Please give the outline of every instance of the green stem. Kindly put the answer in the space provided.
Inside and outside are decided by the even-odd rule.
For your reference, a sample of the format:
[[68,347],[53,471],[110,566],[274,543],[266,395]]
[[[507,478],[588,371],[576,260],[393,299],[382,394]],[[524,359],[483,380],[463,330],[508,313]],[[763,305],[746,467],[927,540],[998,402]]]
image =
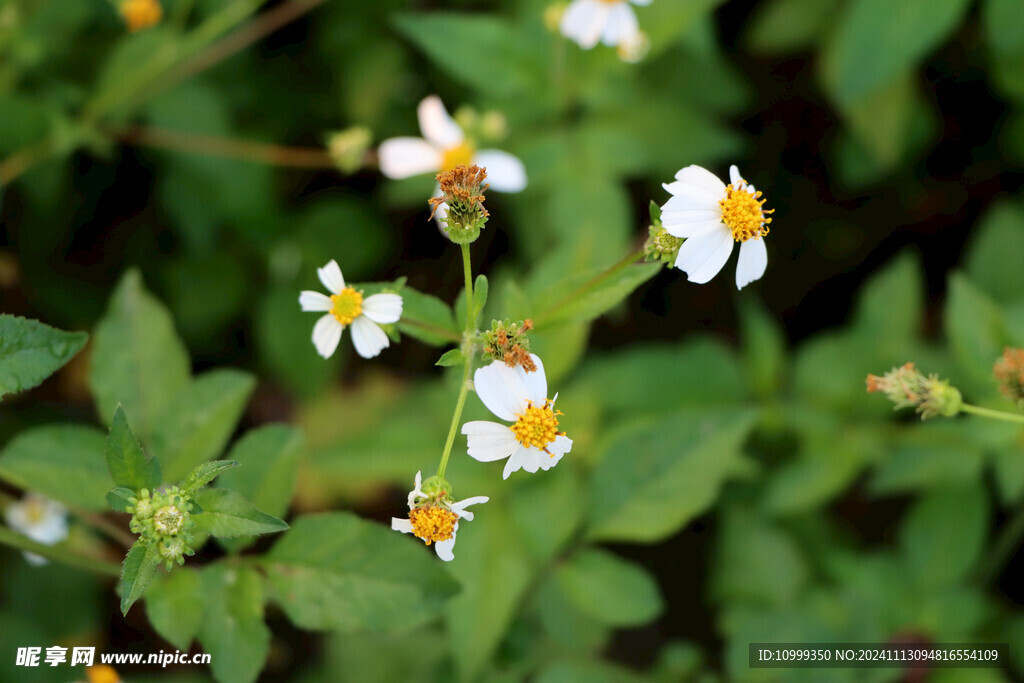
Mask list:
[[463,353],[465,357],[464,364],[463,376],[455,410],[437,473],[438,477],[443,478],[444,476],[468,393],[470,373],[473,359],[472,338],[475,331],[474,308],[474,298],[469,244],[461,244],[467,306],[466,321],[462,344]]
[[115,563],[86,555],[79,554],[58,546],[50,546],[39,543],[9,529],[4,527],[0,527],[0,543],[81,569],[112,577],[119,577],[121,573],[121,566]]
[[976,415],[1010,422],[1014,422],[1024,424],[1024,415],[985,408],[968,404],[961,404],[961,411],[967,413]]
[[645,252],[641,249],[631,253],[621,260],[595,276],[568,294],[552,306],[533,318],[535,328],[540,327],[548,320],[556,316],[563,308],[599,285],[622,270],[643,258]]

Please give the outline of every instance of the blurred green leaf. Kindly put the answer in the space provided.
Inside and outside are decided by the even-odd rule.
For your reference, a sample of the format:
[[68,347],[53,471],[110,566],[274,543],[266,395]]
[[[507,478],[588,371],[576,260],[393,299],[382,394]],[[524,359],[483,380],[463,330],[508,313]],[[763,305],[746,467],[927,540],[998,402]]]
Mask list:
[[152,449],[159,456],[167,481],[177,481],[183,478],[196,466],[221,452],[237,425],[256,383],[254,377],[248,373],[232,369],[215,369],[198,376],[187,387],[183,388],[168,406],[153,436]]
[[153,579],[161,562],[159,551],[156,543],[144,543],[137,541],[128,552],[124,560],[118,590],[121,597],[120,606],[123,615],[126,615],[131,606],[143,595]]
[[955,428],[955,424],[937,422],[921,425],[889,439],[885,454],[876,467],[869,486],[870,490],[876,494],[887,495],[917,491],[925,491],[966,481],[975,481],[980,475],[983,460],[980,448],[963,437]]
[[158,487],[162,481],[160,463],[151,455],[145,454],[141,445],[132,432],[122,407],[118,406],[112,421],[105,449],[106,461],[112,480],[117,487],[125,487],[134,491],[145,488],[151,491]]
[[922,324],[923,312],[924,288],[919,260],[912,252],[904,251],[870,277],[858,294],[854,318],[854,325],[858,332],[870,337],[878,344],[901,344],[904,340],[917,337]]
[[[92,362],[91,385],[101,419],[108,425],[120,403],[132,418],[133,430],[142,442],[148,445],[155,431],[164,424],[165,411],[189,383],[190,363],[187,351],[175,332],[169,312],[144,288],[139,270],[131,269],[123,277],[111,296],[108,311],[95,330]],[[163,462],[170,475],[169,462]]]
[[444,346],[461,340],[461,332],[458,328],[450,307],[439,299],[431,295],[421,293],[409,287],[404,287],[401,292],[403,299],[403,310],[402,317],[397,324],[400,331],[425,343],[436,346]]
[[280,517],[286,513],[294,491],[303,439],[301,432],[294,428],[283,424],[271,424],[249,431],[235,444],[227,456],[241,466],[222,474],[215,485],[241,493],[260,509],[272,515]]
[[588,537],[592,539],[652,543],[670,536],[713,504],[723,483],[743,469],[742,445],[756,417],[751,411],[732,411],[691,410],[678,412],[657,421],[648,421],[620,430],[608,439],[602,449],[603,455],[594,472]]
[[203,511],[192,516],[197,528],[219,538],[257,535],[282,531],[288,529],[288,525],[280,519],[262,512],[240,494],[234,491],[209,488],[199,491],[195,499]]
[[595,548],[585,548],[560,565],[556,571],[557,579],[569,598],[578,609],[604,624],[620,627],[633,627],[645,624],[657,617],[664,607],[657,583],[644,569],[609,552]]
[[204,583],[203,594],[207,596],[206,607],[197,635],[203,647],[211,656],[211,670],[219,683],[254,683],[263,668],[269,653],[271,634],[263,620],[265,596],[263,579],[255,569],[243,567],[228,567],[218,563],[204,568],[201,577]]
[[1024,212],[1017,204],[1001,203],[994,206],[986,212],[970,241],[965,262],[965,272],[969,278],[995,300],[1004,304],[1024,301],[1024,270],[1019,265],[1024,262]]
[[572,276],[551,287],[551,292],[562,291],[565,295],[540,298],[552,301],[548,307],[540,309],[534,316],[534,321],[538,329],[557,326],[561,324],[577,322],[588,322],[600,316],[623,301],[641,285],[658,273],[662,267],[660,263],[641,263],[620,268],[598,269]]
[[988,534],[989,511],[985,492],[980,483],[965,481],[957,485],[940,488],[926,494],[914,504],[903,523],[900,534],[906,566],[921,586],[934,587],[953,584],[966,578],[981,556]]
[[989,46],[998,53],[1024,53],[1024,25],[1020,20],[1020,4],[1014,0],[985,0],[981,5],[981,13],[982,23]]
[[91,510],[105,510],[105,495],[113,485],[106,465],[105,452],[106,439],[103,433],[93,428],[68,424],[37,427],[23,432],[13,439],[0,453],[0,478],[15,486],[40,493],[57,500]]
[[531,597],[527,610],[535,612],[545,635],[559,645],[562,649],[590,654],[601,651],[610,637],[612,628],[578,609],[570,599],[554,573],[545,577],[543,583]]
[[0,313],[0,397],[33,388],[66,364],[84,345],[89,336],[83,332],[65,332],[48,326],[36,321]]
[[627,669],[612,663],[595,660],[567,661],[563,660],[552,663],[539,672],[535,679],[535,683],[602,683],[639,683],[646,679]]
[[1007,331],[1004,315],[999,306],[961,273],[952,273],[949,282],[949,293],[945,314],[945,330],[954,353],[964,373],[964,377],[950,378],[954,386],[986,396],[995,393],[996,386],[992,371],[993,365],[1006,347],[1013,344]]
[[917,80],[912,72],[908,72],[893,79],[883,86],[864,96],[842,105],[842,112],[853,134],[872,158],[874,174],[891,171],[899,165],[914,141],[910,131],[915,121],[925,120],[926,116],[922,112],[924,105],[917,91],[918,87]]
[[377,524],[362,520],[348,513],[333,513],[301,517],[260,561],[270,583],[273,598],[296,625],[306,629],[354,632],[365,629],[373,631],[394,631],[412,627],[437,616],[440,607],[457,589],[431,552],[426,552],[418,542]]
[[778,321],[774,320],[761,303],[756,303],[744,298],[739,309],[742,346],[743,377],[754,395],[764,398],[770,396],[782,387],[786,374],[786,344],[785,333]]
[[763,4],[757,12],[748,36],[753,51],[766,54],[781,54],[799,51],[811,47],[826,35],[839,6],[836,0],[773,0]]
[[205,585],[198,572],[186,567],[180,567],[168,574],[158,574],[146,594],[145,606],[148,617],[155,630],[175,647],[181,650],[188,650],[203,621],[206,604],[210,598],[204,592]]
[[[260,366],[273,379],[284,384],[288,389],[306,395],[314,395],[325,388],[336,378],[345,353],[337,352],[327,359],[320,358],[311,341],[311,333],[317,317],[301,311],[298,302],[299,287],[271,286],[258,304],[254,323]],[[406,308],[410,305],[406,297]]]

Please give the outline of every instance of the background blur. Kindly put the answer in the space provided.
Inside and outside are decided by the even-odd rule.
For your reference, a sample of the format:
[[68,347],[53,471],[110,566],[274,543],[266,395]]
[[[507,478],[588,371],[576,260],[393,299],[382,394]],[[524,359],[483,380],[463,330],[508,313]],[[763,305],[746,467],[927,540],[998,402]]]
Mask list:
[[[118,279],[133,265],[170,312],[198,370],[229,365],[258,375],[241,427],[286,420],[302,427],[307,443],[292,513],[341,507],[383,522],[401,512],[412,473],[431,468],[446,431],[457,380],[432,365],[441,351],[409,338],[365,363],[345,344],[325,363],[308,341],[313,318],[297,308],[298,291],[317,286],[315,268],[336,257],[350,282],[408,279],[409,286],[451,302],[461,288],[459,254],[428,219],[432,177],[389,182],[373,165],[342,173],[323,150],[329,133],[360,124],[380,139],[419,134],[414,107],[435,92],[462,121],[499,111],[508,135],[491,143],[522,158],[531,182],[522,194],[490,194],[491,220],[474,250],[475,267],[492,277],[487,315],[525,317],[544,305],[560,279],[617,261],[646,238],[650,203],[668,199],[660,185],[686,164],[701,164],[722,177],[733,162],[775,209],[765,278],[736,294],[732,262],[707,286],[692,285],[678,270],[665,270],[600,321],[540,331],[537,343],[576,445],[561,467],[533,478],[514,475],[503,492],[497,470],[462,458],[449,470],[461,493],[496,499],[461,531],[452,572],[465,588],[441,621],[398,635],[309,633],[267,607],[273,637],[263,680],[407,680],[410,675],[463,680],[901,680],[900,671],[748,671],[745,645],[751,641],[1000,641],[1024,653],[1015,509],[1024,502],[1024,434],[969,418],[923,423],[864,392],[864,377],[908,361],[949,378],[974,403],[1012,411],[991,380],[991,366],[1006,345],[1024,346],[1024,216],[1018,197],[1024,153],[1024,7],[1016,0],[659,0],[635,10],[651,49],[639,64],[623,63],[612,48],[581,49],[544,25],[548,1],[495,2],[163,0],[164,18],[151,29],[128,33],[115,5],[101,0],[0,0],[0,298],[3,310],[67,329],[93,330]],[[31,632],[41,644],[82,638],[114,650],[154,651],[166,646],[138,608],[122,620],[109,584],[62,567],[33,568],[6,550],[0,554],[0,640],[5,652]],[[0,407],[0,443],[36,425],[63,420],[99,424],[88,385],[88,349],[55,378]],[[600,523],[624,479],[657,501],[628,523]],[[1009,681],[1020,669],[929,672],[916,681]],[[125,670],[127,680],[206,680],[204,671]],[[64,680],[68,671],[14,669],[0,660],[0,680]],[[674,467],[696,451],[714,453],[713,464]],[[484,416],[473,397],[467,419]]]

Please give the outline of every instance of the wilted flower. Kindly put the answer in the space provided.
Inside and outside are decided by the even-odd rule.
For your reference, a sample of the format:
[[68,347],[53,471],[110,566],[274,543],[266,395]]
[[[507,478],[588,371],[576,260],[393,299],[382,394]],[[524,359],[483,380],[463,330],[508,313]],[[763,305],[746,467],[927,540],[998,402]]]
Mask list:
[[577,43],[584,49],[591,49],[601,41],[607,46],[613,47],[636,40],[639,32],[638,22],[630,3],[640,6],[650,5],[651,0],[574,0],[564,12],[559,25],[561,33]]
[[995,363],[993,370],[994,375],[999,384],[1000,391],[1009,398],[1024,406],[1024,349],[1007,347],[1004,351],[1004,355]]
[[[5,511],[5,522],[14,530],[39,543],[46,545],[55,545],[68,537],[67,510],[61,503],[30,492],[22,500],[12,504]],[[48,560],[34,553],[24,552],[25,559],[32,564],[39,566],[47,564]]]
[[686,240],[679,250],[675,265],[688,274],[689,281],[701,284],[708,282],[723,268],[731,253],[735,242],[741,243],[736,275],[736,285],[740,289],[764,275],[767,264],[767,253],[763,237],[768,234],[772,211],[764,210],[760,192],[741,178],[735,165],[730,167],[731,184],[727,186],[703,167],[692,165],[678,171],[675,182],[663,185],[673,196],[663,205],[661,219],[666,230],[672,235]]
[[474,514],[466,510],[467,506],[489,502],[489,497],[478,496],[452,503],[450,488],[444,480],[434,476],[423,485],[421,472],[417,472],[413,489],[408,495],[409,519],[392,518],[392,529],[405,533],[411,533],[420,538],[428,545],[434,544],[438,557],[447,562],[454,559],[453,551],[460,518],[472,522]]
[[961,410],[962,400],[960,392],[946,381],[939,380],[936,374],[925,376],[916,369],[913,363],[909,362],[898,368],[894,368],[882,376],[868,375],[866,379],[868,392],[883,392],[894,405],[894,410],[906,407],[914,407],[923,421],[940,415],[948,417],[956,415]]
[[533,327],[533,321],[529,319],[517,322],[506,319],[502,321],[493,320],[491,330],[486,331],[482,334],[483,340],[483,353],[494,360],[501,361],[510,367],[520,366],[527,372],[535,372],[537,368],[529,351],[529,340],[527,334]]
[[135,32],[156,25],[162,19],[163,13],[162,7],[157,0],[122,0],[119,6],[119,11],[129,31]]
[[353,343],[358,354],[364,358],[374,358],[391,343],[380,325],[394,323],[400,319],[403,305],[402,297],[392,293],[380,293],[364,298],[361,292],[346,286],[341,270],[335,260],[331,261],[318,271],[318,277],[331,295],[306,290],[300,293],[299,302],[303,311],[326,312],[314,325],[312,339],[318,353],[328,359],[335,351],[346,326],[351,326]]
[[487,177],[486,170],[476,166],[459,165],[450,171],[441,172],[437,176],[441,195],[430,199],[428,203],[433,207],[432,217],[444,207],[443,214],[439,219],[445,232],[454,243],[467,244],[476,241],[490,214],[484,206],[485,197],[484,193],[490,186],[484,182]]
[[475,371],[474,379],[475,390],[483,403],[496,417],[514,424],[508,426],[488,421],[473,421],[465,424],[461,430],[468,438],[468,455],[482,462],[488,462],[507,458],[503,478],[520,469],[533,473],[540,469],[546,470],[556,465],[565,453],[571,451],[572,441],[558,430],[560,412],[554,409],[555,399],[547,399],[547,383],[543,365],[539,356],[530,354],[536,370],[528,373],[522,366],[509,367],[502,361],[496,361]]

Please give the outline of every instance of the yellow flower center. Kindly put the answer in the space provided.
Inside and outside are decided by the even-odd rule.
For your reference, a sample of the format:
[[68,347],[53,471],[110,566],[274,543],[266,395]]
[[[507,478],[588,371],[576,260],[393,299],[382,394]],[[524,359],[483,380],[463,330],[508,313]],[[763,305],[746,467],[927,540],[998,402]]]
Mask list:
[[362,313],[363,295],[359,292],[352,288],[345,288],[340,293],[330,296],[333,306],[330,312],[335,317],[337,321],[343,325],[348,325]]
[[46,516],[46,507],[42,501],[32,498],[24,504],[26,517],[29,523],[34,525],[42,522]]
[[448,172],[460,165],[469,165],[471,161],[475,151],[471,145],[464,141],[458,145],[445,150],[443,154],[441,172]]
[[731,231],[736,242],[744,242],[752,238],[757,239],[770,233],[768,225],[773,220],[765,215],[771,213],[775,210],[764,210],[762,205],[767,201],[761,198],[761,191],[752,194],[747,191],[745,181],[740,181],[726,187],[726,197],[718,202],[722,210],[722,220]]
[[119,7],[120,12],[129,30],[133,32],[148,28],[160,22],[163,13],[162,8],[158,0],[124,0]]
[[528,406],[524,414],[520,416],[516,423],[509,427],[514,434],[517,441],[526,448],[532,446],[548,452],[546,447],[555,440],[556,436],[565,435],[557,430],[559,422],[557,416],[562,415],[561,411],[554,411],[551,406],[551,402],[548,398],[542,407],[534,406],[531,402],[527,402]]
[[454,526],[459,517],[453,512],[443,507],[435,505],[427,505],[410,510],[409,518],[413,528],[414,535],[422,539],[428,545],[434,542],[449,540],[454,534]]
[[114,668],[107,665],[98,665],[87,667],[85,671],[90,683],[121,683],[121,679]]
[[161,508],[155,513],[153,520],[155,529],[162,535],[176,535],[181,531],[184,526],[185,520],[182,511],[174,506],[169,505]]

